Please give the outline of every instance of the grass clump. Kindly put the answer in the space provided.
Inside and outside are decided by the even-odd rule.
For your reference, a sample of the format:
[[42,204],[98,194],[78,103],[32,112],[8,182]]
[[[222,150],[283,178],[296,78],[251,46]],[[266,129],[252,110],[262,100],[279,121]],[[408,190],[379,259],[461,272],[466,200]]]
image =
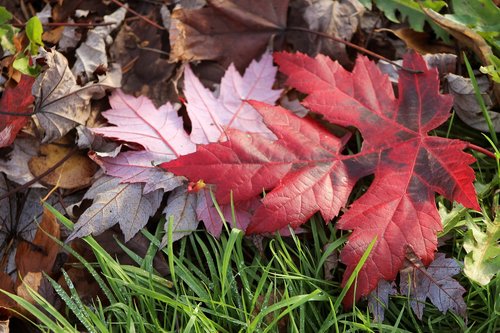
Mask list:
[[[146,256],[140,257],[120,244],[138,266],[121,264],[111,256],[90,236],[83,238],[95,254],[96,262],[91,264],[66,245],[61,244],[79,259],[83,268],[87,269],[99,285],[104,296],[85,303],[76,292],[68,275],[62,271],[68,288],[64,289],[51,279],[53,286],[66,305],[66,314],[61,314],[48,302],[32,291],[32,295],[39,306],[35,306],[14,295],[10,295],[39,319],[38,327],[44,332],[200,332],[458,332],[495,332],[498,328],[499,307],[497,294],[500,289],[500,279],[496,276],[488,286],[482,287],[463,277],[461,282],[467,289],[468,321],[450,312],[444,314],[427,303],[423,321],[418,320],[411,310],[408,297],[394,296],[386,309],[384,323],[374,322],[363,303],[349,310],[342,309],[341,302],[347,290],[338,284],[343,268],[337,264],[337,255],[347,238],[330,225],[326,226],[315,216],[310,223],[310,232],[289,237],[277,236],[273,239],[245,238],[237,228],[223,233],[218,240],[205,233],[196,232],[160,250],[161,235],[143,231],[151,242]],[[162,276],[153,268],[153,259],[159,251],[166,257],[170,270],[169,276]],[[49,207],[61,222],[70,228],[72,223],[54,209]],[[457,247],[457,256],[462,258],[466,254]]]

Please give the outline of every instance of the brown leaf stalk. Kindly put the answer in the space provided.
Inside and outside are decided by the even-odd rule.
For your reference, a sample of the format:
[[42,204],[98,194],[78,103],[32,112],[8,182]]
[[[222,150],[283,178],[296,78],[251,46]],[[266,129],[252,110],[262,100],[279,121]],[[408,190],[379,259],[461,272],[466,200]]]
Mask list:
[[130,8],[123,3],[117,0],[109,0],[112,2],[121,7],[125,8],[126,10],[127,11],[138,17],[149,24],[161,30],[166,30],[166,28],[160,25],[146,17],[142,15],[136,11]]

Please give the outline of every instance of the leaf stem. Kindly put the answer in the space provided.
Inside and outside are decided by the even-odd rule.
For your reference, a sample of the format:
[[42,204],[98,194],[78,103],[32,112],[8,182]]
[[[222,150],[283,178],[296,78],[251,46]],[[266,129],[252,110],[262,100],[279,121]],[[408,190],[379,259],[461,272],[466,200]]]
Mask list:
[[357,50],[363,53],[367,54],[376,58],[387,62],[396,67],[413,74],[421,74],[422,71],[409,68],[402,66],[391,60],[381,55],[362,47],[350,42],[331,35],[326,33],[316,31],[301,27],[291,26],[285,29],[291,31],[296,31],[305,32],[317,35],[343,44],[349,47]]
[[129,12],[138,17],[149,24],[161,30],[166,30],[166,28],[162,26],[151,20],[145,16],[142,15],[136,11],[130,8],[123,3],[117,0],[109,0],[112,2],[121,7],[125,8],[125,10]]
[[74,146],[64,157],[47,170],[31,180],[13,189],[1,196],[0,197],[0,202],[4,199],[28,187],[37,182],[46,176],[52,173],[78,151],[78,147]]
[[467,148],[474,150],[483,154],[491,158],[496,159],[496,155],[492,152],[484,148],[468,142],[467,144]]
[[[109,22],[105,23],[79,22],[50,22],[48,23],[43,23],[42,26],[53,27],[65,26],[72,27],[86,27],[105,26],[112,25],[116,23]],[[13,23],[12,25],[16,27],[23,27],[26,25],[23,23]]]

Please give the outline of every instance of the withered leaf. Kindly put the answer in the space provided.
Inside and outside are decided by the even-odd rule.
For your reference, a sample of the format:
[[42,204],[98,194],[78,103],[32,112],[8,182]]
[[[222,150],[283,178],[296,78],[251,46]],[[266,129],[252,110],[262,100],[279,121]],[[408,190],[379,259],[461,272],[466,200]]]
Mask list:
[[405,268],[400,271],[400,290],[402,295],[409,295],[411,307],[419,319],[422,319],[426,299],[428,298],[441,312],[445,313],[449,310],[452,310],[465,318],[467,306],[462,296],[465,290],[458,281],[451,277],[461,272],[460,265],[452,258],[446,258],[444,253],[437,253],[433,262],[426,269],[421,261],[413,252],[411,249],[407,249],[407,253],[405,263]]
[[169,195],[166,207],[163,212],[166,218],[164,228],[166,232],[162,240],[161,246],[165,246],[168,242],[168,233],[170,221],[173,218],[172,229],[172,241],[175,241],[193,232],[197,227],[199,222],[196,214],[197,196],[188,192],[186,186],[181,186],[176,189]]
[[[20,137],[15,140],[12,146],[13,150],[1,158],[0,159],[0,172],[2,172],[6,175],[8,179],[16,183],[21,184],[31,181],[34,177],[28,167],[28,161],[33,157],[37,155],[40,143],[39,141],[31,137]],[[34,187],[39,187],[43,186],[37,182],[31,186]]]
[[[454,98],[454,109],[461,120],[473,128],[483,131],[488,132],[489,128],[487,123],[483,115],[482,109],[476,98],[474,88],[470,79],[459,75],[449,73],[446,77],[450,93]],[[488,112],[495,131],[500,131],[500,113],[489,111],[489,110],[494,104],[488,93],[490,88],[490,84],[486,76],[477,77],[478,87]]]
[[60,228],[55,216],[51,212],[46,209],[44,209],[41,223],[39,225],[35,236],[31,243],[25,242],[21,242],[17,248],[16,257],[16,263],[19,274],[21,277],[25,277],[29,272],[39,272],[43,271],[49,274],[51,273],[60,246],[49,236],[60,238]]
[[[343,0],[339,1],[323,0],[304,0],[306,7],[304,14],[304,18],[311,30],[323,32],[337,37],[344,40],[350,40],[360,24],[364,11],[364,6],[357,0]],[[350,64],[350,61],[346,52],[345,45],[313,34],[301,37],[310,39],[308,45],[312,54],[322,53],[330,56],[342,63]]]
[[397,290],[395,288],[395,284],[393,281],[392,283],[385,280],[380,280],[375,290],[370,293],[368,297],[368,304],[370,312],[373,314],[375,321],[380,323],[384,320],[385,312],[385,308],[387,308],[389,301],[389,296],[397,294]]
[[[77,152],[67,159],[64,163],[51,173],[41,179],[42,183],[47,185],[54,186],[65,189],[76,189],[89,186],[93,176],[97,169],[97,165],[83,152]],[[33,157],[29,160],[28,165],[31,172],[34,176],[38,177],[66,156],[71,150],[70,146],[59,144],[43,144],[40,148],[40,156]]]
[[126,13],[126,8],[122,7],[110,15],[103,16],[103,22],[110,25],[99,26],[87,32],[87,40],[76,49],[76,58],[77,58],[72,70],[74,74],[79,75],[83,73],[87,79],[92,76],[97,67],[101,66],[108,67],[108,61],[106,51],[106,41],[110,38],[110,33],[124,20]]
[[97,83],[90,83],[83,87],[78,85],[74,76],[68,66],[67,60],[62,54],[57,51],[53,50],[48,51],[42,50],[41,54],[45,59],[49,68],[38,77],[33,86],[32,92],[35,97],[35,116],[44,132],[43,143],[51,142],[63,136],[68,132],[79,124],[84,125],[90,114],[90,99],[103,97],[106,89],[120,87],[121,73],[120,69],[116,67],[112,67],[105,78]]
[[86,193],[83,199],[92,199],[93,203],[79,218],[72,233],[67,239],[67,241],[91,234],[97,235],[114,225],[118,223],[125,237],[125,241],[130,240],[140,229],[146,225],[148,218],[154,214],[160,205],[163,191],[157,190],[143,195],[143,184],[136,183],[130,184],[124,184],[120,183],[120,178],[105,176],[98,179]]
[[253,1],[241,0],[208,0],[207,7],[199,9],[178,9],[173,11],[170,32],[170,42],[172,47],[171,60],[176,61],[207,60],[216,60],[226,66],[233,62],[239,70],[245,68],[251,61],[263,53],[272,37],[283,33],[286,27],[288,0],[257,0]]

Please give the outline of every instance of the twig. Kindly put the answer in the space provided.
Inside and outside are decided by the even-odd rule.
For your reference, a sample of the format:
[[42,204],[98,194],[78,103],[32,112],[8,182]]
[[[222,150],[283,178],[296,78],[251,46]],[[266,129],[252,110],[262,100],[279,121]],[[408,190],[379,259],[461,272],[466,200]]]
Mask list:
[[1,196],[0,197],[0,202],[4,199],[28,187],[42,179],[53,172],[65,162],[78,151],[78,147],[74,146],[64,157],[51,167],[41,174],[29,181],[24,184],[17,187],[13,189]]
[[495,154],[492,152],[482,147],[475,145],[471,143],[467,143],[467,148],[474,150],[483,154],[491,158],[495,159],[497,158]]
[[162,30],[166,30],[166,28],[160,25],[146,17],[142,15],[136,11],[130,8],[121,2],[117,0],[109,0],[119,6],[124,8],[129,12],[135,15],[156,28]]
[[[52,27],[66,26],[75,27],[87,27],[102,26],[106,26],[115,24],[116,23],[109,22],[105,23],[79,22],[51,22],[42,24],[43,26]],[[24,27],[26,23],[14,23],[13,26],[18,27]]]
[[385,57],[367,49],[350,42],[328,34],[326,33],[316,31],[301,27],[290,26],[286,28],[286,30],[293,31],[307,32],[308,33],[315,34],[322,37],[327,38],[352,48],[381,60],[385,61],[403,70],[413,74],[421,74],[423,71],[411,69],[398,64],[396,62],[392,61]]

